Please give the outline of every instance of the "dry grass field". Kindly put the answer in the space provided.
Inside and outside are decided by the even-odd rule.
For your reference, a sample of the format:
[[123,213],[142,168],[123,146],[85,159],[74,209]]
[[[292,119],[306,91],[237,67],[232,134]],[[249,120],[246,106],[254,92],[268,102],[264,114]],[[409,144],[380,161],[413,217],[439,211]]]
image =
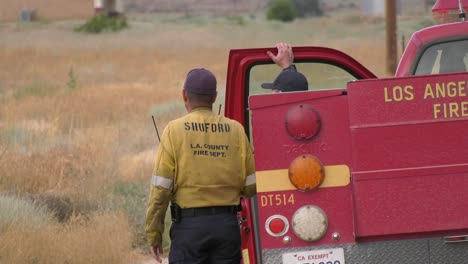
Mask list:
[[[385,76],[384,19],[368,19],[355,15],[300,20],[287,24],[266,21],[261,17],[186,17],[174,15],[140,15],[129,17],[130,28],[120,32],[89,35],[73,32],[83,21],[67,20],[21,24],[14,22],[0,23],[0,263],[16,263],[125,264],[138,262],[138,256],[148,251],[144,244],[143,228],[147,194],[157,140],[151,117],[155,114],[160,132],[169,120],[182,115],[184,110],[179,98],[183,80],[188,70],[194,67],[205,67],[212,70],[218,77],[219,89],[223,92],[226,76],[228,51],[234,48],[261,47],[273,46],[278,41],[288,42],[296,46],[316,45],[332,47],[347,52],[380,76]],[[400,19],[400,34],[406,34],[424,26],[428,18],[413,17]]]

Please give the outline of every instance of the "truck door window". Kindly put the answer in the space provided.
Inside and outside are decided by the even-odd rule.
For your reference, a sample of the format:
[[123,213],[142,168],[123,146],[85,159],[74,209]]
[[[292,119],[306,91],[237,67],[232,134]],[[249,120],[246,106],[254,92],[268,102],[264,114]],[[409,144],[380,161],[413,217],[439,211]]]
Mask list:
[[468,40],[462,40],[460,41],[456,41],[441,43],[431,46],[424,51],[420,59],[416,68],[415,75],[435,74],[457,72],[466,72],[468,69]]
[[[339,67],[331,64],[318,62],[302,62],[300,63],[295,63],[297,70],[306,76],[309,86],[309,90],[321,90],[342,89],[346,89],[346,83],[357,79],[353,75]],[[262,64],[260,65],[256,65],[252,67],[249,73],[249,81],[247,89],[249,95],[254,95],[258,94],[271,93],[271,90],[261,88],[261,83],[272,83],[281,70],[276,64]]]

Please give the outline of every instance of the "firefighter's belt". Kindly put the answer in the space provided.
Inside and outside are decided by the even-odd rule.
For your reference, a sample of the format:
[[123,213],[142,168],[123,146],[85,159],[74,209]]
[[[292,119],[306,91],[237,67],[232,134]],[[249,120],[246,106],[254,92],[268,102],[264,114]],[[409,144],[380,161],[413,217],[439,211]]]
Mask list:
[[212,207],[206,207],[192,208],[188,208],[180,209],[181,217],[189,217],[200,216],[213,215],[229,213],[235,214],[237,212],[238,208],[237,206],[216,206]]

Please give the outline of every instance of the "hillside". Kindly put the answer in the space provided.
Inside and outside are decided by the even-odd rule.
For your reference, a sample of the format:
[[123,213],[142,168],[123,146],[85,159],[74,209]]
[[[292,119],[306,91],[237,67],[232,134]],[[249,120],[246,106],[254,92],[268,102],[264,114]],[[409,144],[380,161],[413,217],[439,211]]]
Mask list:
[[[171,12],[193,15],[205,14],[218,16],[229,15],[248,15],[262,13],[270,0],[124,0],[126,8],[131,12],[162,12],[166,13]],[[13,21],[17,19],[22,9],[36,10],[37,16],[41,19],[48,20],[81,19],[94,15],[93,0],[0,0],[0,21]],[[346,12],[359,10],[360,6],[370,0],[321,0],[321,6],[326,13],[337,11]],[[400,0],[402,14],[425,13],[428,0]]]

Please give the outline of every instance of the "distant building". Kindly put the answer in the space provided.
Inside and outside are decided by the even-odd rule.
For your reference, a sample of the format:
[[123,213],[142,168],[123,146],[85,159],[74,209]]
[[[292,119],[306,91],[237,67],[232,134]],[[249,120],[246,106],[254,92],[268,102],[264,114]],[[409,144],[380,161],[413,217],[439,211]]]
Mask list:
[[96,14],[100,14],[113,15],[123,14],[125,10],[125,5],[124,0],[94,0],[94,9]]

